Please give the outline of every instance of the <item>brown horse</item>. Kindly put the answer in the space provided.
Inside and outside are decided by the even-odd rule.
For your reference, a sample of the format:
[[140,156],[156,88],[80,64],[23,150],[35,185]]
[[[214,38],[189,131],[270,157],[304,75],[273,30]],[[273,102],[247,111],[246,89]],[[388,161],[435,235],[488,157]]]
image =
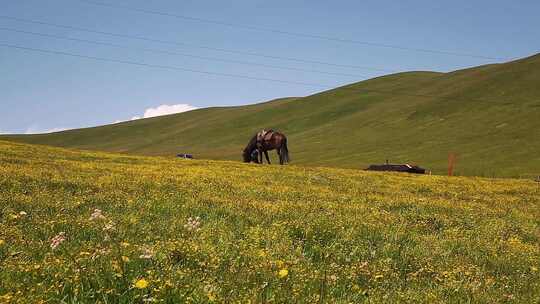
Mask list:
[[[261,138],[260,133],[253,136],[243,151],[243,156],[244,162],[248,162],[252,161],[257,162],[263,164],[263,152],[265,156],[268,163],[270,164],[269,157],[267,151],[271,150],[276,149],[281,165],[289,162],[289,154],[287,144],[287,139],[285,135],[281,133],[270,130],[266,135]],[[252,157],[256,155],[259,157]]]

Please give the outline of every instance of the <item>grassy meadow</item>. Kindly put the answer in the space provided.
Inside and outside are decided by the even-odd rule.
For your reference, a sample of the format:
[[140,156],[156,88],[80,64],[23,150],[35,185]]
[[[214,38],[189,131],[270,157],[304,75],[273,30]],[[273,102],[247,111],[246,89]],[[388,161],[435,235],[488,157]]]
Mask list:
[[274,128],[286,134],[294,163],[299,165],[339,167],[359,169],[375,163],[383,163],[386,159],[398,163],[415,163],[438,174],[445,174],[449,152],[457,154],[456,174],[470,176],[499,177],[540,176],[540,170],[540,119],[540,55],[501,64],[488,65],[447,73],[425,72],[413,72],[394,74],[367,80],[304,97],[280,99],[252,105],[203,109],[172,115],[139,120],[92,128],[73,130],[50,134],[28,135],[0,135],[0,139],[70,148],[144,155],[173,156],[179,153],[192,153],[198,158],[220,160],[240,160],[240,151],[260,128]]
[[399,302],[423,303],[539,303],[540,297],[540,186],[535,181],[370,173],[356,170],[246,164],[235,162],[169,159],[73,151],[0,141],[0,302],[13,303],[391,303]]

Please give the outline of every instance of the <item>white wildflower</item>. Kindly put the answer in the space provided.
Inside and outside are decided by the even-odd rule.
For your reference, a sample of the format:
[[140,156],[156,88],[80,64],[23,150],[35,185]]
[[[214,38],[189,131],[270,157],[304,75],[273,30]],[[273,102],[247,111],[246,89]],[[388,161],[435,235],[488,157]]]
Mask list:
[[200,230],[201,222],[200,217],[198,216],[194,218],[190,217],[187,223],[183,226],[189,231],[198,231]]
[[158,300],[154,299],[156,298],[150,297],[147,295],[145,295],[142,300],[143,302],[148,303],[156,302]]
[[113,223],[112,221],[108,223],[104,226],[103,231],[107,231],[105,232],[115,230],[115,226],[114,221]]
[[110,249],[100,248],[102,249],[99,249],[92,254],[91,259],[94,260],[100,257],[100,256],[104,256],[110,254]]
[[66,240],[65,233],[66,232],[61,232],[56,235],[56,236],[52,238],[50,246],[53,250],[57,248],[60,244]]
[[90,220],[96,220],[105,219],[105,217],[102,212],[102,210],[98,209],[94,209],[94,210],[90,217]]
[[142,249],[142,253],[139,257],[139,258],[144,259],[149,259],[153,258],[154,254],[153,250],[151,248],[145,247]]

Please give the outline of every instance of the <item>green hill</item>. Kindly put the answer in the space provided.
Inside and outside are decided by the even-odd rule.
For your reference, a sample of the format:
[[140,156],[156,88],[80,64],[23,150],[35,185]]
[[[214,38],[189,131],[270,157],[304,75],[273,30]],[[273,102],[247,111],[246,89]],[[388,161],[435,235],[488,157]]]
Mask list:
[[346,169],[293,166],[263,166],[226,161],[186,160],[74,151],[0,141],[0,302],[7,303],[432,303],[540,303],[540,189],[535,181],[527,180],[392,174],[385,174]]
[[438,173],[445,173],[448,155],[452,152],[458,155],[456,174],[491,176],[531,176],[540,174],[540,54],[531,57],[507,63],[489,65],[447,73],[423,72],[407,72],[375,78],[305,97],[286,98],[248,106],[209,108],[178,114],[92,128],[73,130],[53,134],[4,136],[0,139],[63,147],[149,155],[174,156],[177,152],[193,153],[196,157],[223,160],[241,160],[240,151],[253,133],[264,127],[273,127],[288,135],[292,160],[295,164],[357,168],[386,161],[416,163]]

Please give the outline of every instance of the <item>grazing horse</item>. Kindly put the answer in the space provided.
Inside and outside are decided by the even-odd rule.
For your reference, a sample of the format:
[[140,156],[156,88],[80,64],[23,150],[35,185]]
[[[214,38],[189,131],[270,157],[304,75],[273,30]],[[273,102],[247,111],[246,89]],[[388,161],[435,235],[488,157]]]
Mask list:
[[270,164],[269,157],[267,151],[271,150],[276,149],[277,153],[279,157],[280,163],[282,165],[290,161],[288,149],[287,144],[287,139],[285,135],[279,132],[271,130],[266,131],[264,130],[253,136],[243,151],[243,156],[244,162],[254,161],[252,155],[255,153],[257,153],[259,157],[257,162],[263,164],[263,153],[268,163]]

